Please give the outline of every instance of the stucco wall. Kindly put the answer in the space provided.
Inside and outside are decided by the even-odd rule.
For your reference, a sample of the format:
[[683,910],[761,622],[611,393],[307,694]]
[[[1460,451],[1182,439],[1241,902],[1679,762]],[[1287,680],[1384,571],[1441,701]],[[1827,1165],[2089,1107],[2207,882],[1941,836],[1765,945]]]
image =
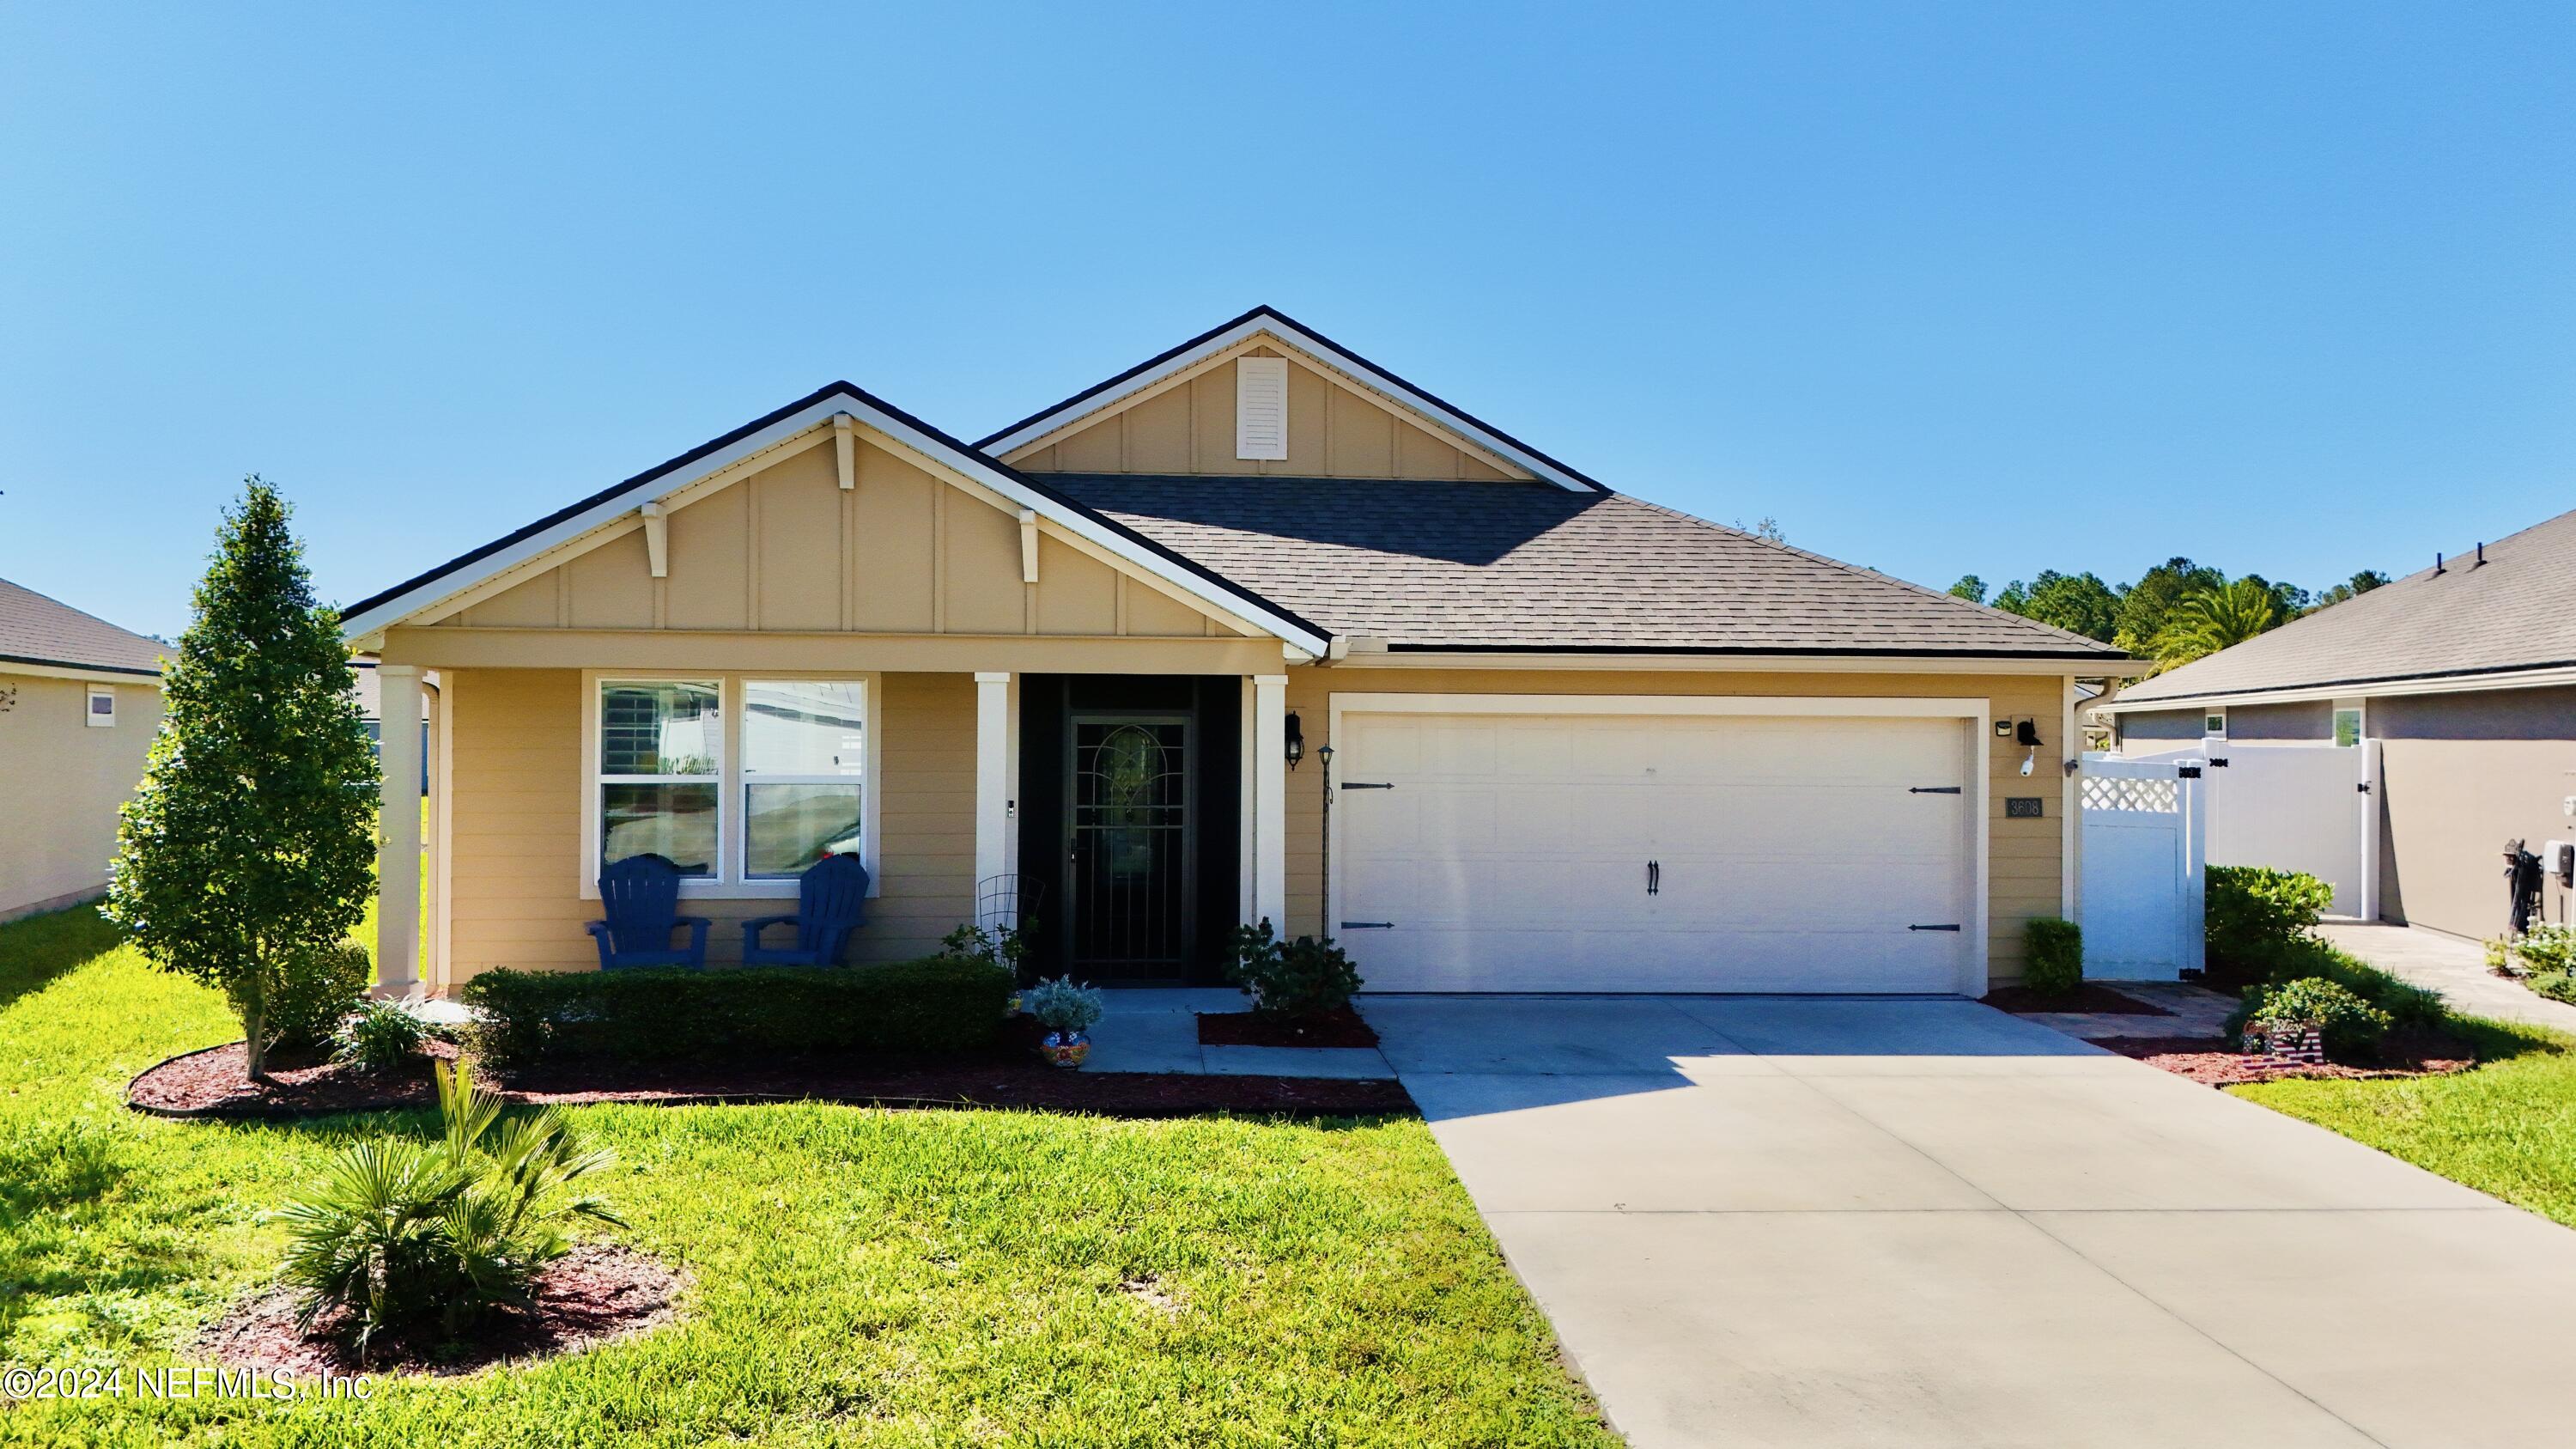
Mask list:
[[[2576,688],[2390,697],[2368,701],[2368,729],[2381,740],[2384,810],[2381,910],[2388,917],[2475,938],[2501,934],[2507,921],[2502,852],[2507,839],[2524,838],[2537,853],[2549,839],[2576,839],[2576,820],[2565,815],[2563,801],[2576,794]],[[2550,877],[2543,903],[2552,920],[2569,920],[2570,894]]]
[[[2032,777],[2017,773],[2025,751],[1989,735],[1984,742],[1989,772],[1989,972],[1997,985],[2018,979],[2025,954],[2023,928],[2032,916],[2061,914],[2065,790],[2060,760],[2072,755],[2061,748],[2064,680],[2052,677],[1702,672],[1415,670],[1306,667],[1288,670],[1287,706],[1300,714],[1309,753],[1328,740],[1329,698],[1333,692],[1442,692],[1568,694],[1985,697],[1997,717],[2035,716],[2043,745]],[[1287,903],[1292,933],[1321,932],[1321,775],[1303,769],[1288,778]],[[2006,818],[2006,796],[2042,796],[2042,818]]]
[[[450,987],[488,968],[575,969],[595,967],[598,956],[584,926],[600,917],[597,902],[582,899],[582,675],[572,670],[484,669],[448,673],[453,743]],[[943,934],[972,915],[975,700],[971,674],[886,674],[878,750],[880,893],[849,953],[852,960],[900,960],[928,953]],[[684,901],[684,912],[711,917],[710,961],[740,961],[740,919],[793,911],[794,901],[774,899]]]
[[2141,711],[2116,715],[2117,739],[2121,753],[2132,756],[2173,753],[2197,748],[2204,737],[2204,715],[2197,709],[2178,711]]
[[160,690],[146,683],[117,683],[117,724],[98,728],[87,724],[87,685],[83,681],[0,673],[0,696],[12,696],[0,715],[0,802],[6,802],[8,820],[0,832],[0,919],[75,901],[105,890],[119,809],[138,784],[163,711]]

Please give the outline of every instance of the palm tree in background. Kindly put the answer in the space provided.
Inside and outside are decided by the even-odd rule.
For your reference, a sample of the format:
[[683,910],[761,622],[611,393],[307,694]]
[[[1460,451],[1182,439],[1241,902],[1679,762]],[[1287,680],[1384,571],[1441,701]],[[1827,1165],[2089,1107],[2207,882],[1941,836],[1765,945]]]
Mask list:
[[2253,638],[2283,622],[2281,604],[2273,588],[2249,576],[2218,587],[2202,587],[2191,592],[2176,604],[2155,638],[2155,651],[2160,673]]

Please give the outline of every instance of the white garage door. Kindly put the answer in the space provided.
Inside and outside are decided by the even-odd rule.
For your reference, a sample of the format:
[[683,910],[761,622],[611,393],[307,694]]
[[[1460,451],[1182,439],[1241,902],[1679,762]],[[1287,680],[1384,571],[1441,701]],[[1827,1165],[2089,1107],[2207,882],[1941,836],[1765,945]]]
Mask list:
[[1337,725],[1333,925],[1375,992],[1949,992],[1961,989],[1976,918],[1970,913],[1968,731],[1960,718],[1351,713]]

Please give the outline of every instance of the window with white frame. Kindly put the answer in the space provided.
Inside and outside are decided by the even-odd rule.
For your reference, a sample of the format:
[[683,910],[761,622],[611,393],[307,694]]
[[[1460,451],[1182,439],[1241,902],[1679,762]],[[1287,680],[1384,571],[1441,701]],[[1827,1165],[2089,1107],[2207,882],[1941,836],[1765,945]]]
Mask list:
[[2211,738],[2226,738],[2226,712],[2222,709],[2212,709],[2205,712],[2204,721],[2204,736]]
[[2363,733],[2363,709],[2362,700],[2336,700],[2332,716],[2332,737],[2335,747],[2354,748],[2360,743]]
[[659,854],[672,861],[685,877],[716,878],[721,857],[720,819],[722,722],[720,681],[710,680],[607,680],[599,685],[597,777],[599,866],[642,854]]
[[677,864],[693,895],[756,896],[792,894],[801,873],[828,854],[868,854],[872,802],[869,775],[871,681],[864,679],[775,679],[714,674],[665,678],[595,677],[592,700],[592,873],[615,861],[652,852]]
[[86,692],[86,723],[92,727],[113,727],[116,722],[116,693],[112,685],[89,685]]
[[792,879],[828,854],[862,854],[865,816],[866,687],[859,681],[791,680],[745,680],[741,711],[742,879]]

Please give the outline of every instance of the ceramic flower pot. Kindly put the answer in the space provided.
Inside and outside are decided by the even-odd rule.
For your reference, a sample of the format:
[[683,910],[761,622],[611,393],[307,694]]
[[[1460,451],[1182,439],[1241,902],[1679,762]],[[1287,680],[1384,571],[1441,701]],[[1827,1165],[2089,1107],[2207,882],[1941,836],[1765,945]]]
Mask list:
[[1061,1068],[1076,1069],[1083,1065],[1091,1045],[1087,1034],[1077,1032],[1072,1034],[1050,1033],[1043,1039],[1040,1048],[1041,1055],[1051,1064]]

